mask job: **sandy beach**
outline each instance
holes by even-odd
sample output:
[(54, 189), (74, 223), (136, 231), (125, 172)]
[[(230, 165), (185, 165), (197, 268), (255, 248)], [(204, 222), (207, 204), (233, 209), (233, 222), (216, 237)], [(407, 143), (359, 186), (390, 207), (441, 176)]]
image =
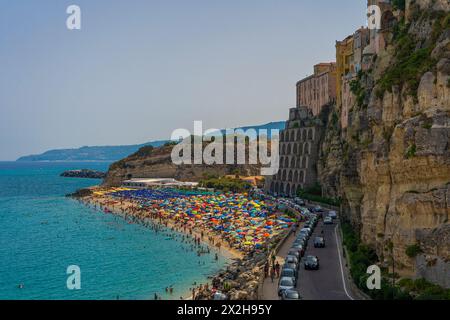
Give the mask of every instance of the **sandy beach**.
[[(159, 206), (144, 206), (137, 200), (114, 196), (116, 189), (93, 188), (91, 195), (80, 198), (79, 200), (86, 205), (93, 207), (106, 214), (112, 214), (120, 216), (132, 223), (141, 223), (158, 231), (158, 228), (166, 228), (171, 231), (180, 233), (189, 237), (189, 241), (193, 241), (198, 255), (202, 254), (206, 247), (210, 248), (205, 250), (209, 253), (212, 247), (222, 256), (230, 260), (230, 262), (239, 261), (247, 257), (249, 253), (253, 254), (260, 251), (253, 246), (249, 246), (247, 241), (245, 246), (237, 242), (224, 237), (223, 231), (218, 231), (213, 228), (211, 224), (204, 223), (199, 219), (181, 219), (179, 214), (163, 215)], [(208, 291), (212, 289), (212, 283), (207, 281), (206, 283), (198, 284), (196, 288), (190, 288), (191, 292), (183, 292), (179, 297), (185, 300), (193, 299), (193, 295), (197, 292)], [(263, 229), (258, 233), (264, 233), (264, 239), (270, 240), (268, 232), (272, 232), (273, 220), (262, 220), (268, 229)], [(234, 215), (239, 221), (243, 220), (247, 221), (249, 218), (244, 219)], [(277, 235), (279, 230), (275, 230), (272, 234)], [(248, 231), (254, 233), (254, 229)], [(271, 212), (270, 215), (275, 214)]]

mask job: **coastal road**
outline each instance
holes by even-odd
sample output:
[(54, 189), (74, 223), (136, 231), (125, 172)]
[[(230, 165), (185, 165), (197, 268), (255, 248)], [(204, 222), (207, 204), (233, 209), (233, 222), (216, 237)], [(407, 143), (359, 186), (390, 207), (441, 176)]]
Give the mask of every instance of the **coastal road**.
[[(319, 221), (311, 236), (304, 256), (314, 255), (319, 257), (320, 266), (320, 270), (304, 270), (303, 264), (304, 258), (301, 260), (297, 285), (297, 289), (304, 300), (356, 300), (362, 298), (350, 290), (351, 286), (347, 275), (348, 273), (342, 253), (342, 247), (339, 230), (339, 219), (335, 219), (332, 225), (324, 225), (322, 220)], [(279, 279), (275, 279), (273, 284), (270, 278), (264, 280), (263, 291), (263, 300), (275, 300), (279, 299), (277, 292)], [(292, 235), (284, 242), (277, 255), (277, 260), (282, 266), (289, 250), (296, 237)], [(326, 244), (325, 248), (314, 248), (313, 241), (316, 236), (323, 236), (325, 239)], [(324, 210), (323, 216), (328, 215), (328, 210)]]
[[(335, 219), (333, 225), (324, 225), (322, 220), (319, 221), (309, 241), (305, 255), (313, 255), (319, 258), (320, 267), (319, 270), (304, 270), (303, 263), (303, 259), (300, 267), (297, 288), (304, 300), (354, 300), (350, 292), (349, 293), (345, 277), (344, 262), (342, 255), (342, 249), (340, 241), (337, 234), (338, 230), (338, 219)], [(322, 236), (321, 232), (323, 229), (325, 241), (325, 248), (314, 248), (313, 241), (316, 236)]]

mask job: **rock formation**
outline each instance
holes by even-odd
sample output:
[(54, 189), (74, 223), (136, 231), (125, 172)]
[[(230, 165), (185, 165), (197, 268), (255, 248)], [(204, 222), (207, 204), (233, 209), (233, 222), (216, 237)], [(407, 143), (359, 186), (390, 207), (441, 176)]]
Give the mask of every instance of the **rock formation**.
[[(344, 215), (360, 233), (362, 241), (376, 249), (382, 263), (388, 254), (387, 244), (392, 243), (397, 272), (404, 275), (416, 275), (446, 287), (450, 287), (450, 225), (448, 221), (450, 210), (450, 5), (447, 0), (429, 1), (406, 1), (405, 20), (400, 20), (390, 31), (387, 48), (377, 56), (372, 69), (358, 76), (359, 84), (365, 88), (364, 95), (349, 113), (349, 127), (344, 130), (333, 118), (338, 117), (339, 109), (331, 112), (320, 150), (318, 167), (319, 179), (326, 194), (333, 197), (340, 196), (343, 200), (342, 208)], [(406, 254), (407, 248), (418, 244), (422, 252), (414, 258)]]

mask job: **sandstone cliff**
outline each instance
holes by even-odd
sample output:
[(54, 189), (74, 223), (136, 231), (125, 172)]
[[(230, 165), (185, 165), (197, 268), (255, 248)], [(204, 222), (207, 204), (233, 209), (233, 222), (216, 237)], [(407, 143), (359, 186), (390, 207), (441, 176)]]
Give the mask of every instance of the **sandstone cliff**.
[[(343, 130), (337, 120), (339, 109), (330, 114), (325, 137), (322, 143), (318, 168), (320, 181), (326, 194), (343, 198), (343, 213), (359, 232), (363, 242), (375, 248), (381, 262), (388, 256), (387, 243), (392, 243), (396, 269), (402, 275), (414, 275), (426, 278), (445, 287), (450, 287), (450, 225), (448, 220), (450, 211), (450, 36), (450, 3), (446, 0), (424, 1), (407, 1), (405, 14), (398, 15), (398, 23), (386, 32), (387, 48), (376, 57), (370, 71), (359, 74), (354, 86), (357, 95), (356, 103), (349, 113), (349, 127)], [(406, 255), (407, 247), (419, 244), (422, 253), (414, 257)]]
[(193, 165), (176, 165), (172, 162), (171, 155), (173, 145), (169, 144), (158, 148), (148, 147), (141, 148), (138, 152), (126, 158), (112, 164), (109, 169), (103, 184), (106, 186), (119, 186), (124, 180), (132, 178), (174, 178), (180, 181), (198, 181), (206, 176), (210, 175), (221, 176), (238, 174), (242, 176), (255, 176), (260, 175), (260, 165), (252, 165), (248, 164), (240, 165)]

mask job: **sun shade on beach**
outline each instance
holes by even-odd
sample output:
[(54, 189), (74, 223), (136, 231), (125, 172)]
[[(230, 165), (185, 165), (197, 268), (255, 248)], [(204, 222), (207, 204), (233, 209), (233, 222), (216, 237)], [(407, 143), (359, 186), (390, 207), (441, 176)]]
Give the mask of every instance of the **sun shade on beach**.
[(147, 190), (126, 190), (107, 194), (117, 199), (131, 200), (138, 204), (140, 208), (152, 213), (156, 213), (160, 217), (204, 228), (218, 234), (234, 248), (246, 251), (261, 248), (265, 243), (291, 226), (296, 220), (277, 211), (276, 205), (259, 199), (254, 199), (247, 194), (228, 193), (224, 194), (171, 189), (149, 189)]

